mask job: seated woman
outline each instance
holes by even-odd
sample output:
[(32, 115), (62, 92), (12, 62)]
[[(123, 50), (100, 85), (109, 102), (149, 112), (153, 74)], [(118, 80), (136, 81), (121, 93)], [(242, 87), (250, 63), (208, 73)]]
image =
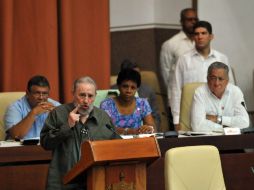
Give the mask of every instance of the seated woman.
[(106, 111), (112, 119), (113, 122), (116, 127), (118, 133), (127, 135), (128, 134), (153, 133), (155, 127), (155, 123), (151, 114), (152, 110), (147, 100), (143, 98), (135, 97), (136, 92), (141, 83), (141, 78), (140, 73), (132, 69), (124, 69), (118, 73), (117, 83), (120, 94), (118, 96), (106, 99), (101, 103), (100, 108)]

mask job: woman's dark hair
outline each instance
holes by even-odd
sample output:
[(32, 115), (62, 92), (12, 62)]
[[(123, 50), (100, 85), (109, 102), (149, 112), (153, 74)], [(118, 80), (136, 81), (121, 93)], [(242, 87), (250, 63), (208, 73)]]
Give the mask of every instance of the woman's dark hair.
[(130, 80), (136, 83), (138, 88), (139, 87), (140, 87), (141, 82), (141, 78), (140, 73), (135, 70), (131, 69), (125, 69), (121, 70), (118, 74), (117, 81), (117, 85), (119, 86), (121, 85), (123, 81), (128, 80)]

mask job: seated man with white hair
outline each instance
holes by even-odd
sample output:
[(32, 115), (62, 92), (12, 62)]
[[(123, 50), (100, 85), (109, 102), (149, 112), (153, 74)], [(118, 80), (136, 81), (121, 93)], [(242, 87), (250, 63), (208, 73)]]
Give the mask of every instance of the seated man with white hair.
[(232, 127), (245, 128), (249, 126), (249, 117), (245, 106), (243, 94), (240, 88), (228, 82), (229, 80), (229, 75), (228, 77), (229, 69), (226, 64), (219, 62), (214, 62), (208, 67), (207, 84), (203, 85), (196, 89), (193, 99), (191, 114), (191, 126), (193, 131), (206, 132), (219, 131), (223, 131), (223, 128), (228, 127)]

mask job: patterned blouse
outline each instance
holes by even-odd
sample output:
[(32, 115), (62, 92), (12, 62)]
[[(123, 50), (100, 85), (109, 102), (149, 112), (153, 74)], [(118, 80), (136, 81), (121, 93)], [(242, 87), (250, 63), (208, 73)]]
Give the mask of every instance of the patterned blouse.
[(142, 124), (143, 118), (150, 114), (151, 114), (152, 111), (147, 99), (143, 98), (135, 97), (136, 99), (136, 108), (132, 114), (126, 115), (122, 115), (117, 109), (115, 101), (111, 98), (108, 98), (101, 102), (103, 103), (100, 104), (100, 108), (106, 111), (111, 118), (113, 122), (113, 123), (116, 127), (120, 127), (124, 128), (128, 127), (129, 128), (139, 128)]

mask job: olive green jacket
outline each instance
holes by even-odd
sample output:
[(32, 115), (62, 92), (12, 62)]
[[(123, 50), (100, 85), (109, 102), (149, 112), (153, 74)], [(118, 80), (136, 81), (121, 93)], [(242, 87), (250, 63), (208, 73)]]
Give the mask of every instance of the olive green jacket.
[(80, 180), (76, 180), (73, 184), (63, 185), (62, 180), (64, 175), (79, 161), (81, 153), (80, 148), (83, 141), (90, 140), (104, 140), (108, 139), (121, 138), (120, 136), (116, 134), (111, 130), (106, 127), (106, 124), (114, 129), (114, 127), (109, 116), (102, 110), (95, 107), (88, 117), (87, 121), (83, 124), (79, 122), (74, 127), (70, 128), (68, 124), (68, 118), (69, 114), (75, 107), (73, 103), (72, 103), (59, 106), (49, 113), (48, 117), (45, 122), (44, 126), (41, 132), (41, 136), (40, 141), (41, 145), (44, 149), (53, 151), (53, 156), (52, 160), (50, 164), (47, 183), (47, 190), (86, 189), (83, 184), (84, 184), (84, 179)]

